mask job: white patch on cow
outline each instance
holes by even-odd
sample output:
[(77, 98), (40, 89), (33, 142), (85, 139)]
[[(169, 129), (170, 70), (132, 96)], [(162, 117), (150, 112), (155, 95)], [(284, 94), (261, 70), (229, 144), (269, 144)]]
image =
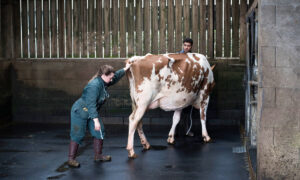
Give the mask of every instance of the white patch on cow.
[(168, 56), (168, 54), (164, 54), (163, 56), (165, 57), (169, 60), (169, 64), (168, 62), (170, 69), (175, 61), (175, 59)]
[(130, 62), (134, 62), (139, 60), (143, 58), (143, 56), (134, 56), (130, 58), (129, 61)]
[(161, 58), (159, 58), (156, 62), (162, 63)]

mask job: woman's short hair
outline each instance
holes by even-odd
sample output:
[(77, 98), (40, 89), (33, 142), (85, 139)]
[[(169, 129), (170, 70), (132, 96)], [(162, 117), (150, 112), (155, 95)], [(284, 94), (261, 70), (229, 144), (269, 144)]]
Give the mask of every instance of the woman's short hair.
[(112, 73), (114, 73), (114, 68), (112, 66), (108, 65), (104, 65), (100, 67), (98, 71), (98, 76), (104, 75), (103, 74), (107, 76)]

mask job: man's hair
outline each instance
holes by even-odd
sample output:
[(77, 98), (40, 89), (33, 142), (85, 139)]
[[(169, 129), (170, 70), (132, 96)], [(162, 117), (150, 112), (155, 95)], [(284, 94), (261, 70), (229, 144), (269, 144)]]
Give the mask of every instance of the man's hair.
[(188, 38), (184, 39), (183, 43), (188, 42), (186, 43), (191, 43), (189, 44), (193, 45), (193, 40), (191, 38)]

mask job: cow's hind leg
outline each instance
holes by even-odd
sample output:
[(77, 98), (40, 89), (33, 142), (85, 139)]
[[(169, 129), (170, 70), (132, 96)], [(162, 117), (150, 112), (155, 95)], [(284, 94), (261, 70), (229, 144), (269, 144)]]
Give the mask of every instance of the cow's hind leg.
[(142, 120), (140, 120), (137, 126), (138, 133), (141, 141), (142, 146), (143, 144), (143, 148), (144, 150), (148, 150), (150, 149), (150, 145), (146, 138), (144, 133), (143, 130), (142, 125), (143, 127)]
[(206, 142), (209, 142), (211, 139), (209, 135), (208, 134), (206, 126), (206, 115), (209, 99), (209, 97), (207, 97), (207, 99), (203, 101), (201, 101), (200, 106), (200, 117), (201, 121), (202, 133), (203, 140)]
[(180, 120), (181, 110), (176, 110), (178, 111), (175, 111), (173, 115), (173, 119), (172, 126), (169, 133), (168, 138), (167, 140), (168, 144), (174, 144), (175, 142), (174, 135), (175, 137), (175, 131), (176, 127)]
[(144, 114), (146, 109), (146, 107), (137, 107), (136, 111), (131, 114), (129, 118), (129, 124), (128, 141), (127, 148), (126, 148), (128, 151), (128, 157), (131, 158), (136, 158), (137, 156), (134, 151), (133, 147), (134, 143), (134, 137), (135, 131), (139, 122)]

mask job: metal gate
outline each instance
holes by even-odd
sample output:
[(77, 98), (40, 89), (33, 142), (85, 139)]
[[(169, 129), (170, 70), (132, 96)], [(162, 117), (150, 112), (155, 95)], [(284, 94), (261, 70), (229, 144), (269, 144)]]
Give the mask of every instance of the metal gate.
[(246, 64), (246, 74), (245, 79), (246, 83), (245, 98), (246, 98), (245, 103), (245, 128), (246, 134), (250, 139), (251, 146), (256, 146), (256, 142), (257, 132), (256, 133), (257, 125), (256, 121), (257, 109), (257, 104), (258, 82), (258, 38), (257, 34), (258, 30), (257, 12), (257, 8), (256, 8), (248, 14), (247, 19), (247, 41)]

